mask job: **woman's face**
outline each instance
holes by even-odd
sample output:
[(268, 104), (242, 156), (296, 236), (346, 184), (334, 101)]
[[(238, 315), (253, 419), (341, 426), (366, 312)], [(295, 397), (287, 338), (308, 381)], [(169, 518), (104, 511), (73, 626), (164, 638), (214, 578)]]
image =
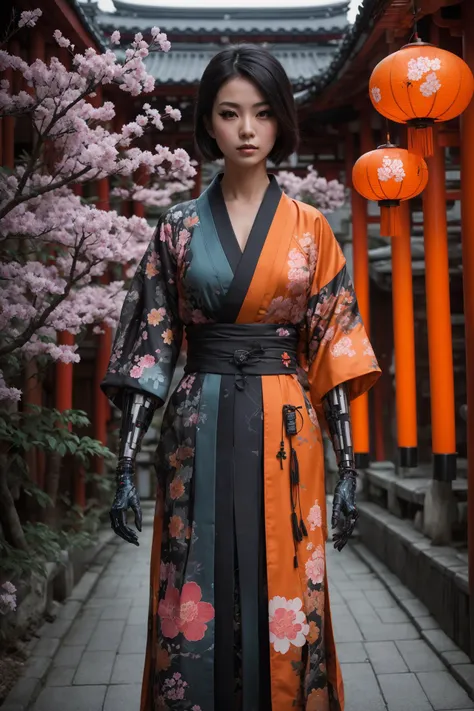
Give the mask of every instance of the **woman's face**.
[(208, 128), (210, 135), (215, 139), (227, 162), (231, 162), (242, 167), (252, 167), (266, 160), (274, 145), (277, 137), (278, 125), (269, 104), (256, 86), (250, 81), (242, 77), (235, 77), (223, 84), (216, 96), (211, 117), (211, 124)]

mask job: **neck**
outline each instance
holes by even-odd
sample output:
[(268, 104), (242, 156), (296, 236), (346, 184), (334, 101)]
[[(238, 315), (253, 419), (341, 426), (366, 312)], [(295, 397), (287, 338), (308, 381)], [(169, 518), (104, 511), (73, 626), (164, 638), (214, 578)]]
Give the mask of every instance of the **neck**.
[(221, 183), (221, 188), (225, 201), (260, 202), (269, 184), (269, 179), (267, 174), (266, 163), (262, 163), (251, 168), (243, 168), (234, 164), (225, 163), (224, 174)]

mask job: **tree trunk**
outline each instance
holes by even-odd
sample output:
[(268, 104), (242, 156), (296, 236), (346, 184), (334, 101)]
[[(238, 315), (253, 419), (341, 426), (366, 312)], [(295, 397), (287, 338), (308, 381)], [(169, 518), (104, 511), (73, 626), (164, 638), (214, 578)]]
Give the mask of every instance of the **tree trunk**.
[(23, 530), (7, 480), (7, 464), (5, 455), (0, 455), (0, 521), (4, 537), (9, 544), (18, 549), (26, 550), (27, 546)]
[(55, 452), (51, 452), (47, 455), (45, 478), (45, 493), (51, 498), (51, 504), (44, 509), (43, 516), (44, 523), (54, 528), (56, 521), (56, 506), (60, 480), (61, 466), (61, 458), (59, 454)]

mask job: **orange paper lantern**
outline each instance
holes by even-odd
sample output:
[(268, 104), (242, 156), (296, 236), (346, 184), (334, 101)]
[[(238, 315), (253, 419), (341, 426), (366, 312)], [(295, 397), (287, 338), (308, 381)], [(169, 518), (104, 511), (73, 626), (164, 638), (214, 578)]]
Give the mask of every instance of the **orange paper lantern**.
[(430, 44), (417, 40), (386, 57), (377, 64), (372, 73), (369, 83), (369, 90), (371, 101), (378, 112), (394, 122), (408, 124), (408, 147), (425, 155), (433, 155), (433, 134), (432, 127), (435, 122), (443, 122), (456, 117), (466, 109), (472, 97), (474, 89), (474, 78), (468, 65), (457, 55)]
[(399, 208), (400, 202), (414, 197), (421, 193), (427, 184), (428, 176), (427, 166), (420, 154), (387, 143), (370, 152), (363, 154), (354, 164), (352, 174), (353, 186), (362, 196), (370, 200), (377, 201), (381, 209), (380, 232), (381, 236), (395, 237), (400, 234), (400, 223)]

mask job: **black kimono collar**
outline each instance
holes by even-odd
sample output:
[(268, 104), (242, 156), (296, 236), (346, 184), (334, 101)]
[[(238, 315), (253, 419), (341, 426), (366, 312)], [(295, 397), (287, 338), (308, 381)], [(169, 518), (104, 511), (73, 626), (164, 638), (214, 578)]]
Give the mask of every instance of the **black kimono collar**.
[(269, 175), (270, 182), (265, 193), (251, 229), (246, 245), (242, 252), (233, 229), (225, 203), (220, 183), (223, 177), (222, 173), (217, 175), (207, 190), (207, 194), (213, 219), (219, 239), (234, 276), (233, 280), (225, 297), (220, 320), (226, 322), (234, 322), (237, 318), (247, 293), (263, 249), (266, 239), (282, 197), (282, 191), (273, 175)]

